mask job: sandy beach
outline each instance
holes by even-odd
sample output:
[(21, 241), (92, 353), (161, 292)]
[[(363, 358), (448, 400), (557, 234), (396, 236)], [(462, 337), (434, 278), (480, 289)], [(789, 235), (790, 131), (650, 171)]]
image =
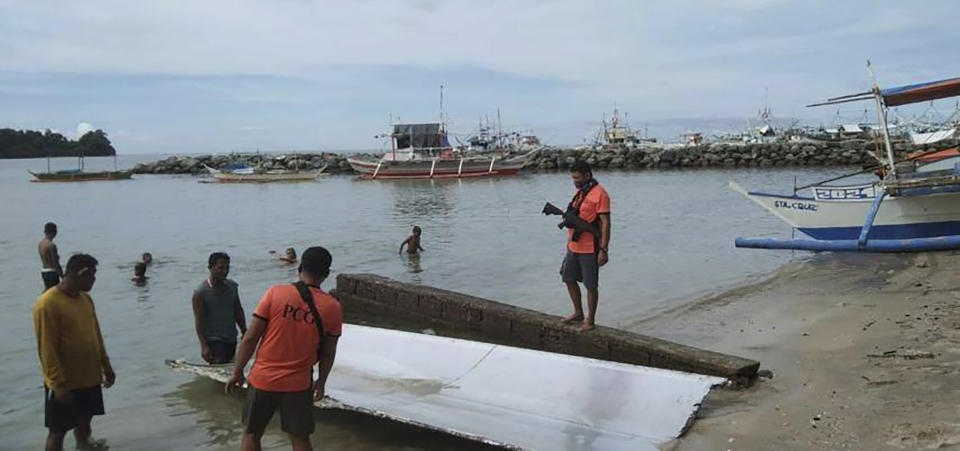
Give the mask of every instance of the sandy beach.
[(636, 325), (630, 329), (703, 347), (760, 360), (762, 370), (771, 370), (773, 378), (761, 378), (750, 388), (715, 390), (707, 399), (698, 419), (684, 437), (663, 447), (668, 450), (933, 449), (960, 449), (960, 285), (956, 277), (960, 269), (960, 256), (956, 253), (909, 255), (824, 255), (788, 265), (763, 281), (724, 293)]

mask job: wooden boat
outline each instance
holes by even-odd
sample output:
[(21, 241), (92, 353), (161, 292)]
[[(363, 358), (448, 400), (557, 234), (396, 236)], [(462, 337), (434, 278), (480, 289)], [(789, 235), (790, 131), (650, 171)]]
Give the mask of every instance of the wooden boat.
[[(826, 183), (868, 171), (862, 171), (804, 187), (813, 190), (813, 196), (800, 196), (796, 187), (792, 196), (747, 191), (732, 182), (731, 187), (814, 240), (755, 238), (737, 238), (735, 246), (750, 248), (877, 252), (905, 252), (960, 249), (960, 167), (955, 166), (956, 149), (914, 155), (908, 158), (909, 166), (895, 160), (886, 121), (887, 108), (960, 95), (960, 78), (885, 89), (880, 89), (875, 82), (871, 91), (838, 97), (811, 106), (827, 105), (862, 100), (873, 100), (876, 104), (883, 137), (883, 146), (878, 148), (877, 159), (880, 179), (872, 183), (846, 186), (833, 186)], [(936, 166), (915, 166), (918, 162)]]
[(223, 171), (205, 166), (208, 172), (212, 174), (217, 182), (224, 183), (262, 183), (285, 182), (293, 182), (314, 181), (326, 168), (326, 166), (318, 170), (308, 171), (273, 170), (260, 173), (251, 170), (233, 171)]
[[(346, 410), (387, 419), (511, 449), (536, 449), (551, 450), (578, 449), (656, 451), (657, 446), (681, 435), (696, 417), (696, 413), (711, 388), (725, 382), (723, 378), (598, 360), (466, 340), (355, 325), (345, 323), (335, 362), (326, 387), (327, 397), (314, 404), (317, 408)], [(167, 360), (168, 367), (225, 383), (232, 367), (196, 365), (179, 360)]]
[(50, 169), (50, 157), (47, 158), (47, 172), (40, 173), (27, 170), (34, 178), (33, 182), (71, 182), (94, 181), (128, 180), (132, 178), (133, 170), (116, 170), (116, 154), (114, 158), (115, 171), (105, 171), (89, 172), (85, 171), (85, 160), (82, 154), (78, 156), (78, 169), (64, 170), (53, 172)]
[(456, 150), (450, 145), (444, 125), (440, 123), (425, 123), (421, 124), (396, 124), (390, 137), (392, 150), (384, 155), (380, 160), (367, 160), (348, 158), (348, 162), (361, 178), (370, 179), (415, 179), (462, 178), (516, 175), (530, 162), (536, 150), (518, 156), (480, 155), (471, 155), (461, 150)]
[(132, 170), (116, 171), (87, 172), (76, 170), (62, 171), (46, 173), (38, 173), (31, 171), (27, 171), (36, 178), (32, 182), (70, 182), (93, 181), (99, 181), (122, 180), (131, 179), (132, 175)]

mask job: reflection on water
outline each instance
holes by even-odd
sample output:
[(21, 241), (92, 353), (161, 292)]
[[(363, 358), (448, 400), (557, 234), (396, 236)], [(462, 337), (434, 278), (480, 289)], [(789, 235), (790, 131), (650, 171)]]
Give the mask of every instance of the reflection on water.
[(414, 224), (426, 218), (432, 218), (449, 216), (454, 210), (454, 202), (451, 198), (451, 191), (457, 186), (448, 182), (431, 180), (423, 181), (412, 180), (406, 181), (399, 180), (391, 182), (394, 195), (394, 202), (395, 216), (399, 221)]

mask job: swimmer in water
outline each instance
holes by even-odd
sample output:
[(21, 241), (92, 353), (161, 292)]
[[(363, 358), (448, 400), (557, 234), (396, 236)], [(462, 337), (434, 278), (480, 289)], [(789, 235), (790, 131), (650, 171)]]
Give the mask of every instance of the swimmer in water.
[(420, 226), (414, 226), (412, 230), (412, 235), (410, 236), (402, 242), (398, 252), (398, 254), (402, 254), (404, 246), (407, 246), (407, 250), (408, 254), (415, 255), (422, 251), (426, 250), (421, 246), (421, 234), (422, 232)]

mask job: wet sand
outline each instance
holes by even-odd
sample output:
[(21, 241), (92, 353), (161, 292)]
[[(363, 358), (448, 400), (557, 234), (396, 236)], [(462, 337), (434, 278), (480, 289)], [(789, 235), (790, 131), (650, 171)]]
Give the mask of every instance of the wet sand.
[(910, 255), (826, 255), (807, 262), (789, 264), (764, 281), (719, 295), (632, 326), (632, 330), (759, 360), (774, 376), (741, 390), (727, 389), (715, 390), (706, 401), (699, 418), (685, 436), (663, 447), (668, 450), (944, 449), (960, 449), (960, 279), (960, 253)]

